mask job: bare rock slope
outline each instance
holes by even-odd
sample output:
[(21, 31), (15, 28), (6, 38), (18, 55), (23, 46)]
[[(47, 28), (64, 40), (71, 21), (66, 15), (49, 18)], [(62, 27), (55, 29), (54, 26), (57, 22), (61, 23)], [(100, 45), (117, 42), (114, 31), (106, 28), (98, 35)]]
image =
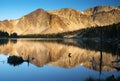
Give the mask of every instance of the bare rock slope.
[(78, 10), (76, 10), (69, 8), (65, 8), (60, 10), (44, 11), (43, 9), (39, 9), (32, 12), (31, 13), (24, 16), (18, 19), (14, 20), (8, 20), (0, 21), (0, 30), (9, 32), (10, 33), (16, 32), (16, 33), (20, 35), (33, 34), (45, 34), (54, 33), (63, 32), (72, 31), (84, 28), (95, 26), (100, 26), (109, 25), (115, 23), (119, 23), (120, 21), (120, 7), (106, 6), (96, 6), (98, 7), (91, 8), (86, 10), (82, 12)]

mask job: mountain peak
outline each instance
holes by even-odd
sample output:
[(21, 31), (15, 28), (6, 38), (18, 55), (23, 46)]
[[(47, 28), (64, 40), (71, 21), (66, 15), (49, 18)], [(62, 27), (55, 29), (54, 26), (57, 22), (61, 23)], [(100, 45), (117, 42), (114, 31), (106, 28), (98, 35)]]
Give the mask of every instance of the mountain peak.
[(29, 14), (31, 14), (34, 13), (32, 14), (37, 13), (45, 12), (44, 9), (40, 8), (37, 9)]
[(120, 10), (120, 7), (118, 6), (96, 6), (91, 8), (90, 8), (84, 11), (86, 14), (91, 15), (92, 15), (96, 13), (104, 12), (108, 12), (114, 10)]
[(63, 8), (59, 10), (71, 10), (69, 11), (74, 10), (76, 9), (71, 8)]
[(44, 9), (40, 8), (39, 8), (34, 11), (44, 11)]
[(83, 13), (78, 10), (77, 10), (70, 8), (63, 8), (59, 10), (45, 11), (45, 10), (40, 8), (34, 11), (29, 14), (26, 15), (19, 19), (12, 21), (0, 21), (0, 30), (2, 30), (6, 31), (10, 33), (16, 32), (19, 36), (19, 34), (23, 35), (28, 34), (45, 34), (56, 33), (63, 32), (72, 31), (84, 28), (95, 26), (100, 26), (109, 25), (115, 23), (119, 23), (120, 21), (120, 6), (97, 6), (92, 8), (91, 8), (84, 11)]

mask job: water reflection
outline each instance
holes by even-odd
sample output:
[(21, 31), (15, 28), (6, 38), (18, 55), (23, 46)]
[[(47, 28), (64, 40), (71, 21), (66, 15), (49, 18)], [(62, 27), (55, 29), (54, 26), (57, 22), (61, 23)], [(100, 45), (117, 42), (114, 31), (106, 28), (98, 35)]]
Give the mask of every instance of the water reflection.
[(29, 67), (29, 55), (27, 60), (23, 60), (23, 58), (18, 56), (16, 56), (12, 55), (14, 56), (9, 56), (7, 59), (7, 63), (9, 63), (11, 65), (16, 66), (22, 64), (23, 62), (27, 62)]
[[(97, 42), (90, 41), (92, 42), (88, 44), (84, 43), (88, 41), (86, 40), (65, 40), (60, 40), (56, 42), (54, 41), (56, 40), (33, 40), (25, 40), (19, 39), (19, 40), (12, 42), (14, 41), (8, 41), (7, 44), (1, 45), (0, 46), (0, 53), (3, 55), (9, 55), (8, 60), (7, 58), (7, 63), (11, 64), (9, 65), (17, 66), (21, 64), (21, 65), (27, 62), (29, 67), (29, 63), (34, 65), (40, 68), (44, 68), (47, 65), (51, 66), (55, 66), (65, 68), (71, 68), (69, 69), (75, 68), (80, 66), (80, 67), (82, 66), (89, 69), (90, 70), (94, 71), (98, 71), (100, 74), (100, 76), (104, 76), (101, 74), (105, 74), (102, 72), (111, 72), (116, 71), (116, 68), (114, 67), (120, 66), (120, 62), (116, 62), (116, 58), (119, 59), (119, 54), (117, 50), (117, 55), (114, 55), (112, 52), (111, 48), (107, 49), (103, 50), (103, 52), (98, 50), (99, 48), (99, 44), (97, 44)], [(108, 75), (111, 75), (115, 73), (112, 73)], [(106, 48), (104, 47), (103, 47), (103, 49)], [(102, 45), (105, 46), (104, 44)], [(87, 72), (87, 69), (86, 70)]]
[[(12, 58), (14, 60), (12, 57), (17, 56), (22, 58), (23, 60), (27, 60), (29, 56), (29, 62), (37, 66), (41, 67), (46, 64), (57, 66), (63, 67), (66, 68), (71, 68), (76, 66), (83, 65), (91, 69), (99, 70), (100, 69), (99, 66), (100, 65), (102, 66), (103, 64), (104, 69), (102, 70), (112, 70), (111, 66), (117, 64), (114, 64), (113, 60), (119, 57), (118, 55), (116, 56), (114, 55), (113, 57), (112, 52), (108, 52), (107, 49), (105, 53), (104, 51), (102, 55), (102, 50), (100, 50), (100, 54), (99, 55), (99, 51), (96, 50), (96, 47), (95, 50), (93, 50), (89, 49), (89, 46), (85, 46), (87, 47), (87, 49), (81, 48), (75, 45), (76, 42), (72, 42), (73, 44), (71, 45), (66, 44), (64, 45), (63, 43), (61, 44), (57, 42), (58, 43), (51, 41), (53, 42), (37, 41), (33, 41), (29, 40), (29, 41), (24, 40), (20, 40), (16, 41), (17, 40), (10, 40), (6, 45), (2, 46), (0, 46), (1, 53), (6, 55), (9, 54), (10, 54), (10, 59)], [(84, 47), (84, 44), (82, 43), (77, 44), (82, 47), (82, 44)], [(99, 47), (99, 43), (98, 46), (97, 44), (94, 46), (97, 46)], [(103, 59), (103, 63), (102, 65), (102, 61)], [(93, 47), (94, 45), (92, 42), (93, 46), (92, 44)], [(74, 46), (72, 45), (74, 44)], [(109, 53), (106, 53), (107, 52)], [(108, 57), (110, 58), (107, 58)], [(118, 64), (119, 66), (119, 63)]]
[(0, 39), (0, 45), (2, 45), (7, 44), (9, 40), (7, 39)]

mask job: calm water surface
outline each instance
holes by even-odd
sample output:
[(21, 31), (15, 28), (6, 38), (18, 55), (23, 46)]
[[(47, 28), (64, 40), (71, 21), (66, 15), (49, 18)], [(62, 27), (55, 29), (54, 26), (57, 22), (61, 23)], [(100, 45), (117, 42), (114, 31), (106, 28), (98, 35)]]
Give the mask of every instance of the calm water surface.
[(0, 40), (0, 81), (85, 81), (86, 79), (91, 77), (97, 79), (104, 79), (113, 75), (114, 75), (116, 79), (120, 74), (118, 70), (113, 67), (120, 66), (120, 62), (112, 62), (115, 60), (119, 60), (119, 48), (114, 47), (109, 44), (103, 43), (103, 51), (99, 51), (100, 47), (100, 46), (98, 42), (87, 40), (89, 41), (83, 40), (36, 40), (32, 39), (34, 40), (18, 39), (20, 40)]

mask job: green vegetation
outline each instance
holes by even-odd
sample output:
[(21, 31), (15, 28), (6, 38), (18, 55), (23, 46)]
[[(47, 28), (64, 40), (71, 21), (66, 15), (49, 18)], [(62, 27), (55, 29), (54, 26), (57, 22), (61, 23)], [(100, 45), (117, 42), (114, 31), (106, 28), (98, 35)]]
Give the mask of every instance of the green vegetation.
[(17, 38), (18, 37), (17, 33), (12, 33), (12, 35), (11, 33), (9, 37), (12, 38)]
[(115, 24), (107, 26), (101, 26), (89, 28), (87, 28), (85, 34), (84, 32), (83, 37), (91, 38), (94, 37), (99, 37), (100, 36), (100, 32), (102, 29), (102, 37), (105, 39), (112, 38), (110, 39), (120, 38), (120, 23), (116, 24)]
[(7, 32), (1, 31), (0, 32), (0, 36), (1, 38), (5, 37), (9, 37), (9, 34)]
[(13, 33), (9, 35), (8, 32), (0, 31), (0, 38), (17, 38), (18, 37), (17, 33)]
[(63, 35), (58, 33), (59, 34), (34, 34), (24, 35), (20, 35), (19, 38), (63, 38)]

